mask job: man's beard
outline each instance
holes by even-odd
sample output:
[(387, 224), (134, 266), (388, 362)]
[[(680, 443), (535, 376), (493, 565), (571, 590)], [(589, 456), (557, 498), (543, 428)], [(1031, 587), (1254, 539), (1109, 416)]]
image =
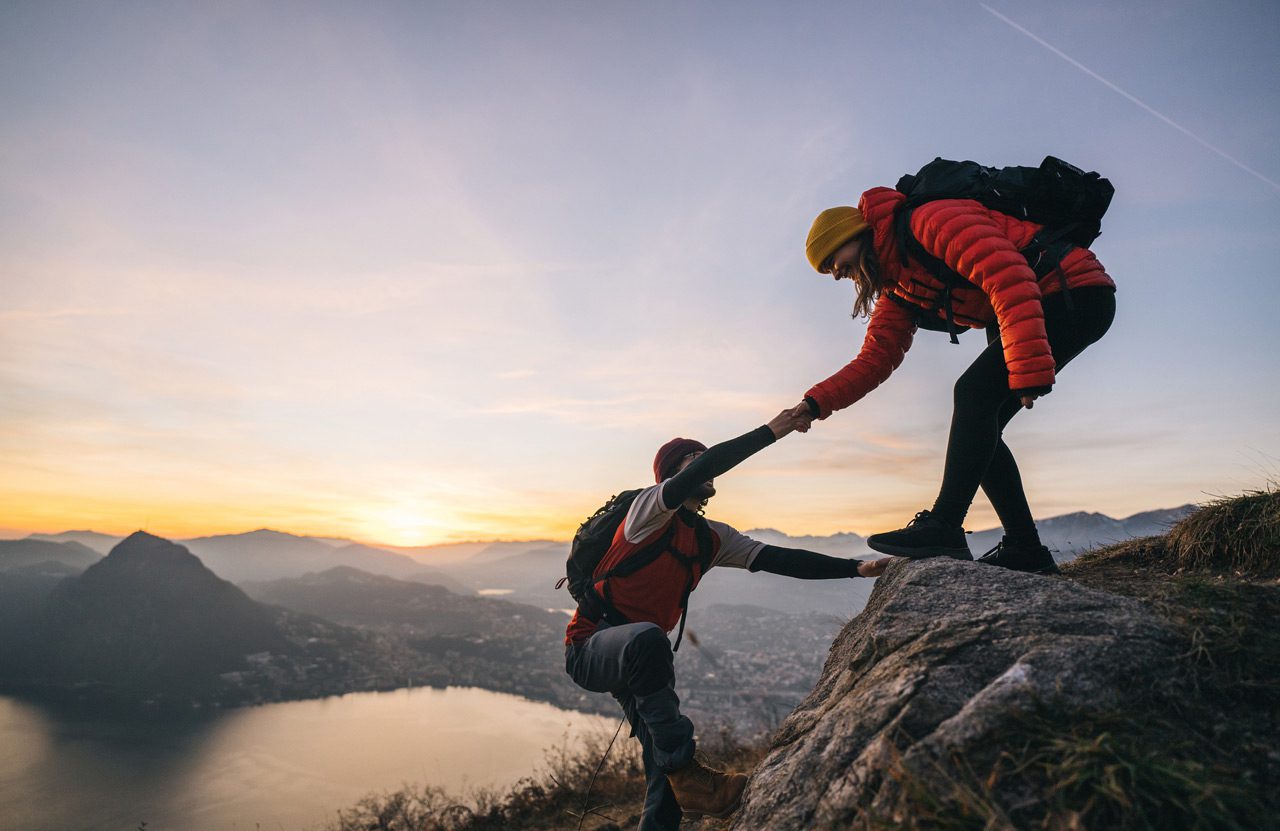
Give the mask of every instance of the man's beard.
[(691, 495), (695, 499), (704, 502), (712, 497), (716, 494), (716, 490), (714, 486), (711, 482), (704, 482), (698, 486)]

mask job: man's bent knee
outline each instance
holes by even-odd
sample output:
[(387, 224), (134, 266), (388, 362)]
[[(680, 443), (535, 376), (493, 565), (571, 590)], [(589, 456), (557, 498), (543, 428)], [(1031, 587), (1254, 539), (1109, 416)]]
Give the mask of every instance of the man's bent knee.
[(669, 684), (674, 678), (673, 654), (670, 643), (665, 633), (657, 625), (643, 629), (629, 644), (624, 653), (625, 670), (628, 688), (636, 695), (648, 695)]

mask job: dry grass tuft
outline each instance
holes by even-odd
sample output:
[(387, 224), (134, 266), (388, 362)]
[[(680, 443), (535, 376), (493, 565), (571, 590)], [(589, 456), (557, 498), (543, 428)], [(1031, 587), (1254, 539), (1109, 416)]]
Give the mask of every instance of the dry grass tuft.
[(994, 743), (1003, 748), (993, 762), (976, 769), (958, 755), (906, 765), (900, 760), (885, 772), (901, 797), (887, 808), (866, 810), (851, 826), (859, 831), (1016, 831), (1020, 829), (1150, 831), (1173, 829), (1215, 829), (1245, 831), (1266, 827), (1274, 811), (1253, 771), (1181, 718), (1166, 712), (1145, 711), (1098, 714), (1084, 720), (1073, 720), (1047, 709), (1015, 716)]
[(1122, 566), (1171, 572), (1176, 570), (1164, 536), (1152, 536), (1132, 539), (1087, 551), (1061, 567), (1067, 573), (1103, 566)]
[[(568, 740), (546, 752), (544, 770), (520, 781), (505, 792), (480, 789), (457, 795), (433, 786), (407, 785), (396, 791), (371, 794), (316, 831), (565, 831), (618, 831), (635, 826), (642, 808), (645, 786), (639, 742), (629, 737), (625, 724), (610, 749), (610, 735), (591, 734), (571, 744)], [(699, 734), (698, 754), (715, 766), (733, 770), (751, 770), (763, 756), (767, 745), (762, 738), (742, 739), (729, 726), (719, 725)], [(710, 831), (726, 828), (729, 822), (707, 819), (687, 827)]]
[(1207, 505), (1175, 525), (1167, 535), (1168, 550), (1180, 568), (1201, 570), (1221, 570), (1253, 576), (1280, 576), (1280, 490), (1270, 489), (1222, 499)]

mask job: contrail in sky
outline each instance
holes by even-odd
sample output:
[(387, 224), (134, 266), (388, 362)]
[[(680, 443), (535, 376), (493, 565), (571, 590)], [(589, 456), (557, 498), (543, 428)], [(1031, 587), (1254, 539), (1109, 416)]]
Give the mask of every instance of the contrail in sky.
[(978, 3), (984, 10), (1068, 62), (1082, 71), (1206, 148), (1280, 192), (1280, 184), (1225, 152), (1171, 119), (1069, 56), (1020, 25), (984, 3)]

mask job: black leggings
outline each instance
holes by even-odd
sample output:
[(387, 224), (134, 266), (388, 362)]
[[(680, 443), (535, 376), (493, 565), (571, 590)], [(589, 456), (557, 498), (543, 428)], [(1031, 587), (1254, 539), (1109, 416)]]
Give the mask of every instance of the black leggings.
[[(989, 336), (989, 345), (955, 383), (954, 409), (941, 488), (933, 509), (934, 516), (953, 526), (961, 526), (979, 485), (990, 500), (1007, 534), (1013, 538), (1035, 540), (1036, 532), (1015, 459), (1002, 438), (1003, 428), (1022, 407), (1017, 396), (1010, 391), (1002, 344), (994, 330)], [(1106, 333), (1115, 315), (1115, 292), (1108, 286), (1076, 288), (1069, 293), (1074, 309), (1069, 311), (1062, 293), (1043, 298), (1046, 331), (1057, 371)]]

